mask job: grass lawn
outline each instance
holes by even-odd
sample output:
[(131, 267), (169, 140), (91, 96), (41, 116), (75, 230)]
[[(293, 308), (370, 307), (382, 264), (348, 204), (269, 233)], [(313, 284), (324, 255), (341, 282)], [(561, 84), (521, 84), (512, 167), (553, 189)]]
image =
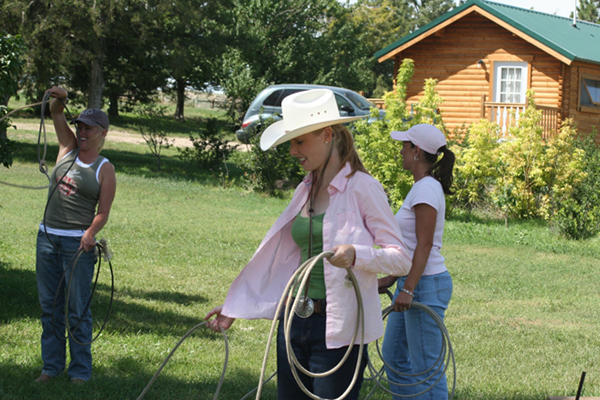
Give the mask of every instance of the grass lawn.
[[(0, 399), (136, 399), (178, 340), (214, 306), (222, 302), (231, 282), (252, 255), (261, 239), (288, 202), (220, 185), (211, 171), (198, 171), (179, 162), (173, 149), (164, 152), (163, 171), (157, 174), (153, 158), (142, 145), (108, 144), (103, 153), (116, 165), (118, 185), (110, 221), (98, 237), (107, 239), (114, 255), (115, 290), (113, 308), (105, 331), (92, 347), (94, 362), (93, 378), (87, 385), (70, 386), (64, 376), (43, 386), (32, 383), (41, 371), (39, 337), (41, 332), (35, 275), (35, 239), (48, 191), (0, 187)], [(574, 243), (560, 238), (539, 222), (509, 224), (475, 219), (468, 223), (455, 216), (447, 222), (443, 252), (454, 281), (454, 293), (446, 319), (457, 359), (457, 399), (522, 400), (546, 399), (548, 395), (575, 395), (582, 370), (587, 372), (584, 396), (600, 396), (600, 316), (597, 284), (600, 271), (600, 239)], [(225, 350), (221, 336), (200, 328), (180, 348), (144, 398), (149, 399), (212, 399), (222, 368)], [(270, 322), (238, 320), (228, 332), (230, 351), (229, 366), (220, 399), (238, 400), (257, 385)], [(46, 184), (45, 177), (37, 171), (35, 132), (8, 132), (19, 136), (19, 150), (11, 169), (0, 167), (0, 180), (36, 186)], [(110, 293), (108, 265), (104, 263), (92, 309), (97, 324), (106, 314)], [(262, 399), (276, 399), (276, 384), (267, 383)], [(58, 148), (51, 143), (48, 158), (51, 168)], [(390, 399), (388, 394), (378, 390), (371, 399)], [(373, 384), (365, 383), (362, 393), (366, 396)], [(274, 372), (274, 351), (267, 373)]]

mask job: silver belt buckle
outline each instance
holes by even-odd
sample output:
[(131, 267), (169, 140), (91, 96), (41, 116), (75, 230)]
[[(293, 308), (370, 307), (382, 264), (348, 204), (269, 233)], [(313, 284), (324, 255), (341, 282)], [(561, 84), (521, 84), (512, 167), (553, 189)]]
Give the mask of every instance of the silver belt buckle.
[(314, 304), (313, 300), (309, 297), (301, 297), (298, 301), (294, 311), (297, 316), (301, 318), (308, 318), (313, 314), (314, 310)]

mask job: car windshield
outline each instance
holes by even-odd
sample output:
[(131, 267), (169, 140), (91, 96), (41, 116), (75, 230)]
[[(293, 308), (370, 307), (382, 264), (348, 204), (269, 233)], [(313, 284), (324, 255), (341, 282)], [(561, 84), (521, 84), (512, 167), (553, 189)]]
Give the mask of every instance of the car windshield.
[(368, 110), (372, 107), (375, 106), (371, 103), (366, 99), (360, 95), (354, 92), (345, 92), (345, 95), (352, 101), (362, 110)]

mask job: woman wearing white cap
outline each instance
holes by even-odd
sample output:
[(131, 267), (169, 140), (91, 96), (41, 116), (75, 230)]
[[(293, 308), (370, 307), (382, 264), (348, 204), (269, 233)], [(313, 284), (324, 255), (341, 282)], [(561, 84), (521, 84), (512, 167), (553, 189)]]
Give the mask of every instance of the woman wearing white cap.
[[(291, 94), (282, 101), (283, 118), (266, 129), (261, 138), (261, 148), (265, 150), (291, 140), (290, 154), (298, 159), (308, 175), (297, 188), (290, 203), (269, 231), (253, 257), (232, 284), (224, 304), (210, 311), (205, 320), (216, 314), (215, 319), (209, 321), (209, 327), (216, 331), (229, 328), (236, 318), (276, 318), (276, 307), (289, 280), (298, 267), (309, 257), (329, 250), (336, 253), (312, 271), (307, 292), (294, 294), (312, 300), (314, 311), (298, 310), (292, 325), (291, 340), (296, 356), (304, 367), (314, 373), (328, 371), (340, 361), (351, 343), (357, 320), (358, 307), (354, 288), (346, 278), (346, 268), (353, 268), (362, 295), (365, 321), (364, 342), (368, 343), (382, 337), (383, 329), (376, 274), (381, 273), (399, 276), (407, 274), (410, 263), (403, 246), (400, 233), (381, 185), (367, 173), (354, 147), (352, 135), (342, 124), (361, 117), (340, 117), (333, 92), (325, 88)], [(300, 374), (305, 387), (318, 396), (325, 398), (337, 398), (350, 386), (358, 355), (358, 345), (343, 367), (328, 377), (312, 379)], [(282, 400), (309, 399), (294, 380), (287, 358), (283, 330), (280, 322), (278, 336), (278, 398)], [(346, 399), (357, 399), (366, 360), (363, 356), (359, 377)]]
[[(438, 360), (442, 347), (442, 334), (434, 320), (421, 310), (411, 309), (413, 299), (430, 307), (443, 319), (452, 293), (452, 280), (445, 265), (441, 251), (445, 214), (445, 194), (452, 194), (453, 170), (455, 155), (447, 148), (444, 134), (433, 125), (418, 124), (403, 132), (393, 131), (391, 137), (402, 142), (403, 168), (412, 172), (414, 184), (396, 215), (396, 219), (412, 259), (412, 265), (408, 276), (399, 278), (388, 276), (379, 280), (380, 291), (384, 291), (398, 281), (394, 299), (394, 311), (388, 317), (382, 352), (387, 365), (386, 372), (390, 381), (407, 386), (389, 385), (393, 392), (399, 395), (417, 394), (425, 390), (438, 379), (439, 373), (420, 385), (409, 386), (432, 374), (426, 374), (419, 377), (411, 376), (429, 370)], [(434, 388), (412, 399), (444, 400), (448, 397), (446, 379), (444, 375)], [(401, 398), (394, 396), (394, 400)]]
[(67, 91), (59, 87), (53, 87), (47, 91), (53, 99), (49, 106), (58, 140), (59, 148), (56, 164), (51, 174), (53, 183), (49, 189), (47, 206), (38, 232), (36, 252), (36, 274), (39, 300), (42, 310), (42, 334), (41, 341), (43, 369), (36, 382), (45, 382), (64, 373), (66, 360), (65, 315), (65, 302), (68, 297), (68, 337), (71, 362), (68, 367), (68, 374), (72, 383), (81, 383), (90, 379), (92, 368), (91, 344), (92, 336), (92, 318), (89, 306), (92, 278), (97, 257), (94, 252), (96, 243), (95, 236), (107, 222), (116, 189), (115, 167), (99, 154), (109, 127), (109, 119), (103, 111), (96, 109), (84, 110), (75, 121), (77, 125), (77, 136), (70, 128), (64, 114)]

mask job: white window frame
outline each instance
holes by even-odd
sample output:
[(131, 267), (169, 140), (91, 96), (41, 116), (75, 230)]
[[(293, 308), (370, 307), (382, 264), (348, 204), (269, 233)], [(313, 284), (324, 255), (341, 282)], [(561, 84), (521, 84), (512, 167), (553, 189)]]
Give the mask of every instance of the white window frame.
[[(528, 87), (529, 71), (529, 66), (528, 62), (504, 61), (496, 61), (494, 64), (494, 74), (493, 97), (493, 101), (499, 103), (507, 103), (526, 104), (526, 92)], [(510, 90), (511, 83), (508, 79), (502, 78), (502, 71), (504, 70), (508, 71), (512, 70), (516, 72), (518, 71), (521, 75), (519, 80), (520, 88), (517, 90)], [(507, 101), (510, 100), (516, 100), (510, 96), (519, 96), (519, 101)], [(508, 94), (508, 98), (502, 99), (502, 95), (506, 93)], [(502, 83), (506, 83), (505, 90), (502, 90)], [(513, 83), (517, 82), (513, 79)]]

